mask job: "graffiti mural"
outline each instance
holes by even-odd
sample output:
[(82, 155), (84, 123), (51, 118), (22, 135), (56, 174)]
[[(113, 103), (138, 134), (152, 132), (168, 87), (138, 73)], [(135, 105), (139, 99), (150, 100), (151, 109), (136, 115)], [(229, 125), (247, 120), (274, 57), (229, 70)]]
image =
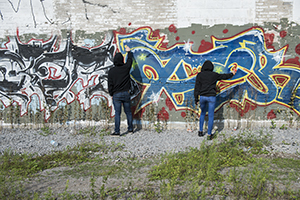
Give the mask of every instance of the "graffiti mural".
[[(70, 34), (65, 41), (60, 40), (58, 36), (53, 36), (46, 41), (36, 39), (32, 39), (26, 43), (21, 42), (17, 32), (17, 37), (10, 37), (0, 50), (0, 99), (5, 108), (16, 102), (20, 107), (21, 116), (27, 113), (34, 97), (38, 98), (39, 111), (44, 111), (46, 121), (51, 115), (51, 111), (55, 111), (61, 102), (71, 103), (78, 100), (84, 110), (90, 109), (94, 97), (104, 97), (111, 110), (111, 116), (114, 115), (112, 100), (107, 91), (107, 72), (113, 65), (113, 56), (118, 51), (124, 54), (126, 60), (125, 44), (130, 47), (134, 56), (134, 63), (131, 71), (132, 85), (135, 91), (131, 98), (137, 103), (133, 107), (135, 114), (143, 111), (148, 105), (159, 101), (163, 93), (167, 96), (165, 103), (170, 110), (195, 110), (193, 93), (195, 78), (205, 60), (211, 60), (214, 64), (216, 73), (227, 73), (233, 69), (237, 69), (236, 75), (231, 79), (218, 82), (218, 90), (216, 111), (227, 103), (242, 116), (250, 110), (254, 110), (259, 106), (267, 106), (273, 104), (278, 104), (290, 108), (300, 116), (300, 64), (297, 58), (285, 60), (288, 44), (277, 51), (270, 42), (269, 37), (261, 27), (253, 27), (231, 37), (219, 39), (211, 35), (211, 43), (202, 40), (198, 52), (192, 50), (193, 42), (189, 41), (175, 44), (167, 48), (166, 38), (157, 30), (153, 31), (150, 27), (142, 27), (129, 33), (123, 30), (116, 31), (112, 34), (108, 33), (102, 44), (95, 46), (95, 38), (84, 38), (84, 46), (75, 45)], [(169, 119), (169, 115), (166, 109), (162, 108), (159, 115)], [(170, 32), (175, 33), (177, 29), (173, 26), (169, 26)]]
[[(58, 50), (55, 45), (58, 41), (56, 36), (51, 37), (48, 41), (36, 40), (34, 39), (25, 44), (19, 41), (19, 37), (12, 38), (5, 44), (6, 48), (0, 50), (0, 99), (6, 108), (15, 102), (21, 106), (21, 116), (27, 113), (28, 107), (33, 95), (37, 95), (39, 101), (40, 111), (45, 111), (45, 119), (50, 118), (50, 111), (57, 109), (59, 102), (66, 101), (68, 104), (77, 99), (83, 106), (86, 111), (91, 105), (91, 99), (96, 96), (102, 96), (107, 98), (108, 105), (111, 106), (112, 102), (107, 90), (107, 74), (109, 69), (113, 64), (113, 56), (116, 50), (112, 35), (106, 34), (106, 40), (100, 45), (92, 48), (80, 47), (73, 44), (70, 36), (62, 47)], [(72, 91), (72, 87), (78, 82), (80, 82), (80, 91), (76, 94)]]
[(264, 31), (259, 27), (254, 27), (244, 31), (232, 37), (224, 39), (218, 39), (212, 36), (212, 47), (200, 53), (191, 51), (192, 42), (188, 42), (182, 43), (178, 43), (168, 48), (165, 47), (164, 38), (155, 33), (148, 27), (144, 27), (127, 34), (115, 33), (118, 47), (124, 54), (124, 46), (128, 45), (133, 51), (135, 63), (131, 73), (136, 82), (140, 84), (143, 89), (136, 106), (135, 113), (139, 112), (145, 107), (153, 102), (157, 102), (163, 93), (167, 94), (168, 99), (174, 106), (175, 110), (189, 109), (193, 109), (193, 93), (195, 78), (205, 60), (210, 60), (214, 63), (216, 72), (221, 73), (229, 73), (232, 68), (236, 68), (238, 73), (230, 80), (222, 81), (218, 82), (219, 93), (217, 96), (216, 110), (220, 109), (224, 104), (228, 103), (238, 111), (242, 115), (258, 106), (266, 106), (275, 103), (291, 108), (299, 115), (300, 113), (300, 93), (299, 86), (300, 66), (285, 61), (284, 57), (288, 47), (287, 45), (278, 50), (268, 50), (266, 46), (266, 41)]

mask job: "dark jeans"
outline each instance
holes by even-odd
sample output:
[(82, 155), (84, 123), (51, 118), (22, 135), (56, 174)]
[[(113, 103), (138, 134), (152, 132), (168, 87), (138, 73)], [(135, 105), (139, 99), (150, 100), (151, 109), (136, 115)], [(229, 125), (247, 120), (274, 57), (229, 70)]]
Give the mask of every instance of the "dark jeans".
[(115, 110), (115, 131), (116, 133), (120, 133), (120, 124), (121, 116), (120, 118), (122, 106), (123, 103), (124, 110), (127, 117), (128, 132), (129, 131), (133, 131), (133, 119), (130, 106), (130, 95), (127, 90), (122, 92), (119, 92), (114, 94), (113, 97), (113, 103)]
[(208, 127), (207, 134), (210, 135), (212, 134), (213, 125), (214, 121), (214, 112), (216, 100), (216, 97), (214, 96), (208, 96), (210, 97), (204, 96), (200, 96), (200, 103), (201, 113), (199, 123), (199, 127), (200, 131), (203, 131), (203, 126), (206, 113), (208, 110)]

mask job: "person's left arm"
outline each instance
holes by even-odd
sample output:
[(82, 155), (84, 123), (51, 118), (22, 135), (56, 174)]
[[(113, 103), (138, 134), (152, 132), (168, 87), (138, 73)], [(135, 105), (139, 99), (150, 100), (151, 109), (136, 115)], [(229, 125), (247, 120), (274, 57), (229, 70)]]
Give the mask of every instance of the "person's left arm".
[(234, 74), (232, 71), (231, 73), (225, 74), (218, 74), (217, 76), (217, 80), (224, 80), (232, 78), (234, 75)]

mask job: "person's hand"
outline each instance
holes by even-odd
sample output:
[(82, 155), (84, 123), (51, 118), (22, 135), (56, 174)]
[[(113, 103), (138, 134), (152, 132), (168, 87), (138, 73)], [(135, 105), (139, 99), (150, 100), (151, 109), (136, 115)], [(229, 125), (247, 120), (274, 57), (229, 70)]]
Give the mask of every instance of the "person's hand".
[(131, 50), (126, 44), (125, 48), (126, 52), (129, 52)]
[(237, 71), (237, 69), (233, 69), (231, 73), (233, 73), (233, 75), (235, 75)]

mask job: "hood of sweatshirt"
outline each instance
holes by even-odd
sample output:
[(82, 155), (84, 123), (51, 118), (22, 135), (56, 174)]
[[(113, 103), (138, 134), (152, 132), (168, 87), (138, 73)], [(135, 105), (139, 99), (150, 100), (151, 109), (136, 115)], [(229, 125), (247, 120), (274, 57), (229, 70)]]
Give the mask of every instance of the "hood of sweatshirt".
[(202, 66), (201, 70), (202, 72), (205, 71), (213, 71), (214, 70), (214, 66), (210, 60), (206, 60)]
[(116, 66), (120, 66), (124, 65), (124, 59), (122, 54), (120, 53), (116, 53), (115, 57), (114, 58), (114, 65)]

